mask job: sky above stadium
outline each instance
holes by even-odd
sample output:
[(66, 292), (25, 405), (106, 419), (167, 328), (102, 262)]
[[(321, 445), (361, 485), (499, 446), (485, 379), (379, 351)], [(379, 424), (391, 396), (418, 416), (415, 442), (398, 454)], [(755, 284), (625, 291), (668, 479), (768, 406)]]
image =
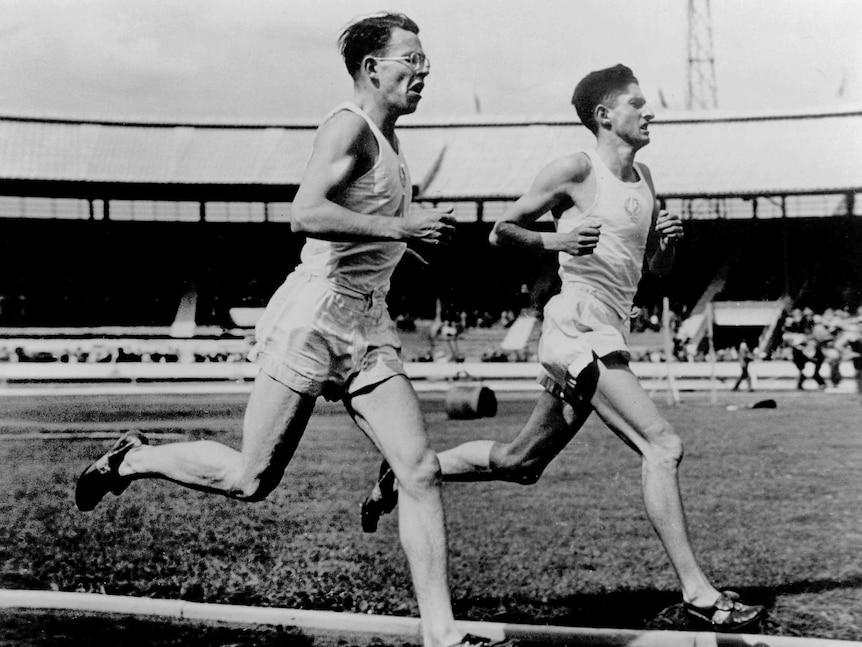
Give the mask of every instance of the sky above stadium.
[[(0, 0), (0, 114), (110, 119), (266, 121), (285, 123), (314, 121), (336, 103), (351, 96), (352, 86), (335, 47), (337, 36), (352, 18), (382, 9), (403, 10), (420, 25), (422, 43), (432, 62), (432, 71), (416, 121), (483, 114), (497, 116), (574, 116), (569, 100), (575, 81), (591, 70), (621, 62), (631, 66), (660, 111), (659, 93), (670, 111), (686, 107), (687, 0), (35, 0)], [(862, 104), (862, 3), (858, 0), (721, 0), (712, 2), (713, 45), (719, 107), (738, 113)]]

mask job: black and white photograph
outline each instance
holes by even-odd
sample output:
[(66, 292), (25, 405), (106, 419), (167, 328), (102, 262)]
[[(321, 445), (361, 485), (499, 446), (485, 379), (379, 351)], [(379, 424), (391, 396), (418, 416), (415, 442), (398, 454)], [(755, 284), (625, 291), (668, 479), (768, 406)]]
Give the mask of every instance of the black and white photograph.
[(862, 1), (833, 0), (0, 0), (0, 518), (0, 647), (582, 647), (835, 647), (862, 641)]

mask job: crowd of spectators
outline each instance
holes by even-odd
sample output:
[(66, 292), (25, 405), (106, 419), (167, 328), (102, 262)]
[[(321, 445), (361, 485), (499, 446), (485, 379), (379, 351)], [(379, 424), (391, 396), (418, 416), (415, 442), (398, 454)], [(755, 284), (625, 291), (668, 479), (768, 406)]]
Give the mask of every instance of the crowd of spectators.
[(858, 376), (862, 370), (862, 306), (853, 314), (843, 309), (828, 309), (819, 314), (813, 312), (810, 308), (793, 310), (785, 319), (783, 324), (782, 343), (773, 354), (773, 359), (783, 359), (792, 361), (799, 371), (798, 389), (802, 390), (808, 377), (805, 372), (806, 367), (810, 364), (813, 368), (810, 378), (814, 380), (820, 389), (826, 389), (827, 383), (821, 374), (821, 369), (825, 363), (828, 368), (829, 381), (836, 387), (842, 380), (840, 366), (843, 361), (852, 361)]
[[(769, 354), (736, 346), (713, 349), (717, 361), (735, 361), (745, 368), (751, 360), (791, 360), (799, 371), (798, 389), (803, 389), (807, 380), (814, 380), (820, 390), (827, 387), (827, 380), (836, 386), (842, 381), (840, 367), (843, 362), (853, 361), (858, 375), (862, 375), (862, 306), (853, 314), (844, 309), (828, 309), (818, 314), (809, 308), (792, 310), (785, 318), (778, 332), (778, 343)], [(231, 337), (226, 340), (155, 340), (137, 341), (71, 340), (65, 345), (55, 340), (50, 344), (40, 344), (32, 339), (29, 345), (17, 345), (12, 338), (7, 345), (0, 344), (0, 362), (118, 363), (122, 362), (167, 363), (244, 362), (251, 340)], [(459, 345), (462, 336), (471, 329), (500, 329), (500, 343), (517, 316), (513, 310), (494, 317), (490, 313), (441, 311), (433, 322), (421, 322), (428, 335), (428, 351), (407, 359), (411, 361), (465, 361), (465, 356)], [(634, 333), (660, 332), (662, 324), (657, 312), (644, 310), (632, 317)], [(662, 362), (666, 359), (664, 349), (654, 344), (639, 347), (636, 336), (632, 348), (632, 360), (640, 362)], [(481, 361), (524, 361), (533, 358), (529, 352), (513, 353), (489, 347), (482, 354)], [(683, 361), (705, 361), (709, 359), (709, 351), (704, 343), (694, 352), (687, 348), (681, 359), (682, 347), (678, 342), (672, 352)], [(417, 320), (407, 316), (396, 317), (397, 328), (406, 333), (417, 331)], [(671, 315), (670, 322), (672, 329), (677, 327), (681, 318)], [(525, 312), (536, 314), (532, 309)]]
[(77, 343), (68, 347), (59, 347), (53, 343), (50, 348), (41, 345), (37, 342), (32, 342), (26, 346), (0, 346), (0, 362), (11, 363), (33, 362), (44, 363), (54, 362), (71, 364), (78, 363), (121, 363), (126, 362), (165, 363), (237, 362), (245, 360), (245, 352), (236, 348), (236, 343), (231, 344), (232, 348), (219, 348), (217, 344), (210, 343), (204, 348), (185, 344), (181, 345), (169, 343), (162, 344), (149, 342), (145, 345), (131, 343), (127, 345), (109, 344), (95, 340), (87, 343)]

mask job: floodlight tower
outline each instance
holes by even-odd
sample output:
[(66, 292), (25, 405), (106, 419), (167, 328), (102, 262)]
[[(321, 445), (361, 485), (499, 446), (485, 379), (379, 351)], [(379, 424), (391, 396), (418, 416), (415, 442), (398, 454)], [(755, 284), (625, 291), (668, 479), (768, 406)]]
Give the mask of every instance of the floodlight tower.
[(688, 35), (687, 106), (689, 110), (718, 108), (715, 74), (710, 4), (710, 0), (688, 0)]

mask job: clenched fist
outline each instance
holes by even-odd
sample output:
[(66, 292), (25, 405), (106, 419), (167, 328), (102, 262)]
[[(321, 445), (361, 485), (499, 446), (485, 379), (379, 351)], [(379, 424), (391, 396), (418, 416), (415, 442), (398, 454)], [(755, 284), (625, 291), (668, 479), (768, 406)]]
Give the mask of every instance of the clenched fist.
[(682, 238), (684, 234), (682, 222), (678, 214), (672, 214), (662, 209), (659, 213), (656, 221), (655, 230), (659, 236), (660, 244), (663, 249), (667, 248), (670, 244)]
[(563, 234), (563, 251), (575, 256), (581, 256), (593, 254), (598, 243), (602, 224), (598, 219), (592, 218), (588, 218), (583, 222), (576, 226), (570, 231)]
[(455, 221), (452, 215), (453, 208), (443, 209), (415, 209), (404, 219), (405, 239), (436, 245), (446, 244), (450, 241), (455, 231)]

